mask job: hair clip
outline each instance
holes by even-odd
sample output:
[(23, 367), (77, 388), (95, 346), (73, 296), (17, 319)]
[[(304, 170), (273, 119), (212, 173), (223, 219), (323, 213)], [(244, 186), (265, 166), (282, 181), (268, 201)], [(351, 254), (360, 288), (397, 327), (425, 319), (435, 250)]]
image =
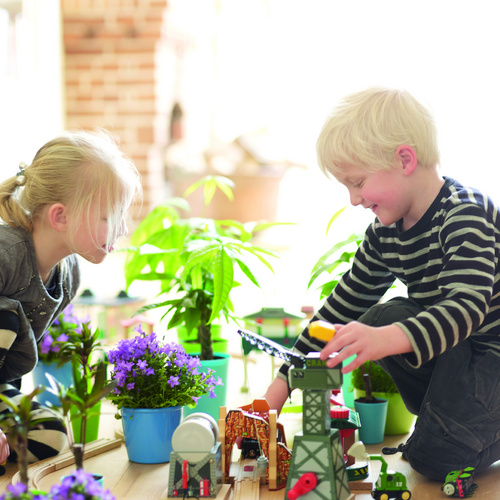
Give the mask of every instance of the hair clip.
[(26, 163), (22, 162), (19, 165), (19, 171), (16, 175), (16, 184), (20, 186), (24, 185), (26, 181), (25, 173), (25, 169), (29, 166)]

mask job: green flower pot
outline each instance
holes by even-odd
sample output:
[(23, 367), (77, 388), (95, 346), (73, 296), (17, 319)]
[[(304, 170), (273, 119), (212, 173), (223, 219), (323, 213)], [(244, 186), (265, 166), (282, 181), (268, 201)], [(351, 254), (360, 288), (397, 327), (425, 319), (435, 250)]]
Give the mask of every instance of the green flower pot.
[(215, 386), (214, 391), (216, 398), (212, 398), (208, 395), (205, 395), (200, 398), (196, 407), (192, 408), (185, 407), (183, 412), (184, 416), (194, 413), (204, 412), (208, 414), (218, 421), (219, 415), (219, 406), (226, 406), (228, 374), (229, 370), (230, 355), (226, 353), (214, 352), (215, 359), (209, 360), (201, 360), (201, 370), (205, 373), (210, 369), (215, 370), (215, 375), (222, 379), (223, 385)]

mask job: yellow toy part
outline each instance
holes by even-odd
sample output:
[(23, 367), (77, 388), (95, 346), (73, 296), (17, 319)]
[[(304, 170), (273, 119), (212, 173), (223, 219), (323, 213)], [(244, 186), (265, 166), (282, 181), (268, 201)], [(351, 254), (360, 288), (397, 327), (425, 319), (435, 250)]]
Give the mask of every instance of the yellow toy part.
[(336, 332), (335, 328), (332, 324), (322, 320), (316, 320), (310, 324), (308, 329), (309, 335), (322, 341), (327, 342), (332, 339)]

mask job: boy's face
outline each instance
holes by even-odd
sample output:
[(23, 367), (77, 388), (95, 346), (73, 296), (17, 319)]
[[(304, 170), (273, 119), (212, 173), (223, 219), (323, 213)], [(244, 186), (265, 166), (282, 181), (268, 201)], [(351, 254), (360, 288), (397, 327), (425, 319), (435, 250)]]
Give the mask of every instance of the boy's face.
[(410, 209), (410, 200), (406, 188), (407, 184), (404, 181), (401, 169), (394, 167), (389, 170), (381, 170), (374, 172), (369, 172), (357, 166), (348, 166), (344, 170), (341, 176), (335, 177), (338, 181), (347, 187), (350, 197), (350, 201), (353, 206), (361, 205), (365, 208), (370, 209), (376, 216), (383, 225), (389, 225), (394, 223), (405, 217)]

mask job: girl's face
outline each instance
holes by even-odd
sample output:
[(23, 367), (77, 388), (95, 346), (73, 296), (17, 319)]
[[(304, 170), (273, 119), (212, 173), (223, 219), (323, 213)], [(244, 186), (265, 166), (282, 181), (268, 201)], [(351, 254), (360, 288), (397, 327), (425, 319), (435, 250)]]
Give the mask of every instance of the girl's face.
[(349, 166), (344, 169), (342, 176), (338, 176), (337, 180), (347, 187), (350, 197), (351, 204), (355, 206), (361, 205), (365, 208), (370, 209), (377, 217), (383, 225), (390, 225), (404, 218), (409, 212), (411, 208), (411, 202), (409, 194), (406, 189), (407, 185), (402, 174), (402, 170), (397, 167), (392, 168), (389, 170), (381, 170), (374, 172), (369, 172), (357, 166)]
[[(74, 235), (72, 244), (74, 253), (76, 253), (86, 260), (92, 263), (101, 263), (105, 258), (114, 248), (114, 242), (108, 242), (111, 221), (108, 219), (108, 215), (106, 209), (107, 205), (104, 203), (99, 204), (93, 203), (90, 208), (88, 218), (84, 215), (77, 230)], [(116, 237), (119, 237), (127, 234), (126, 225), (123, 219)]]

